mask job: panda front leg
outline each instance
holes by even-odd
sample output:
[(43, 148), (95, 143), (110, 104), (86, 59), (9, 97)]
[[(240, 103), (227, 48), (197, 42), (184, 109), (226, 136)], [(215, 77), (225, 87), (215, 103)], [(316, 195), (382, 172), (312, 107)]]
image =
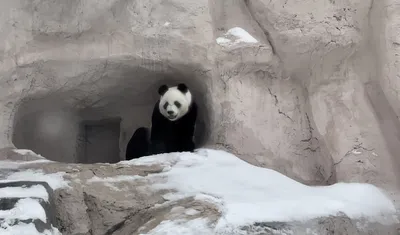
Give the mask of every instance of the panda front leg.
[(167, 145), (166, 146), (165, 142), (161, 141), (153, 141), (150, 145), (150, 155), (162, 154), (163, 153), (168, 153), (168, 151), (166, 147)]

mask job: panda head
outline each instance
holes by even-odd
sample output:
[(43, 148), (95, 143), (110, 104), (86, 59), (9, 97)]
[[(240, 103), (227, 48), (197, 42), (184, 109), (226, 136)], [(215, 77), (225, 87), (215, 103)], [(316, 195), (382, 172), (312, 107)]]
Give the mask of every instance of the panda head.
[(169, 87), (165, 85), (160, 86), (158, 92), (161, 97), (160, 99), (159, 106), (160, 113), (170, 121), (175, 121), (186, 115), (189, 110), (190, 106), (192, 102), (192, 95), (188, 88), (185, 84), (182, 83), (177, 86), (173, 87)]

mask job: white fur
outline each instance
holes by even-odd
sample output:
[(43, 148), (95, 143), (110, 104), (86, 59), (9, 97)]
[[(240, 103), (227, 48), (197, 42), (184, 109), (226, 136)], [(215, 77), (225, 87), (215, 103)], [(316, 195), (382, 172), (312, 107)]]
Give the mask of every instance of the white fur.
[[(161, 95), (159, 106), (160, 113), (165, 117), (172, 121), (176, 121), (187, 113), (191, 104), (192, 100), (192, 96), (190, 91), (189, 90), (185, 93), (183, 93), (177, 89), (177, 86), (173, 87), (170, 87), (162, 97)], [(177, 100), (181, 105), (180, 109), (173, 103)], [(173, 113), (173, 117), (169, 117), (168, 111), (172, 111)], [(164, 109), (164, 105), (167, 101), (169, 105), (168, 105), (167, 109)]]

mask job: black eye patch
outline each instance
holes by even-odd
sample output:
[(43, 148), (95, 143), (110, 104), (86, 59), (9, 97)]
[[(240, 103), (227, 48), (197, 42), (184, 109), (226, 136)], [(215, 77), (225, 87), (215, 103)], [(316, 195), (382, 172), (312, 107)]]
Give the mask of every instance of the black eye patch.
[(177, 108), (180, 108), (181, 107), (181, 103), (180, 103), (177, 101), (175, 101), (174, 104)]
[(167, 101), (163, 106), (164, 109), (168, 109), (167, 108), (169, 104)]

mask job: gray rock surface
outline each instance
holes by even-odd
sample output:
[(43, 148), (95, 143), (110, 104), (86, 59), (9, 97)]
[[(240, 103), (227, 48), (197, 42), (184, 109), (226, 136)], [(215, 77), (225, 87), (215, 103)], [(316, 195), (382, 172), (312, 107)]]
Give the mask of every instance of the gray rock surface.
[[(74, 235), (101, 235), (105, 234), (122, 235), (146, 234), (166, 222), (171, 221), (195, 221), (201, 219), (207, 219), (210, 229), (209, 233), (200, 226), (197, 234), (209, 234), (228, 235), (224, 233), (216, 233), (212, 232), (217, 222), (222, 217), (223, 210), (212, 200), (198, 197), (186, 196), (180, 198), (170, 197), (169, 193), (178, 191), (170, 189), (159, 189), (154, 190), (153, 186), (167, 183), (168, 179), (160, 173), (175, 167), (180, 168), (191, 167), (191, 164), (196, 164), (190, 160), (175, 162), (166, 162), (161, 165), (147, 163), (142, 165), (124, 164), (69, 164), (65, 163), (32, 161), (28, 163), (19, 162), (18, 173), (40, 171), (46, 174), (50, 174), (63, 172), (63, 178), (69, 186), (56, 188), (51, 195), (54, 200), (49, 215), (50, 221), (58, 226), (59, 231), (63, 234)], [(323, 217), (304, 221), (278, 222), (258, 222), (248, 226), (234, 229), (228, 234), (235, 235), (280, 235), (284, 234), (311, 235), (351, 234), (358, 235), (398, 235), (400, 228), (398, 220), (390, 214), (387, 220), (374, 222), (364, 219), (351, 219), (341, 212), (336, 216)], [(164, 235), (171, 227), (162, 231)], [(210, 199), (216, 197), (209, 195)], [(29, 174), (23, 176), (29, 178)]]
[[(333, 0), (307, 1), (251, 0), (215, 1), (197, 0), (79, 1), (42, 1), (5, 0), (0, 3), (0, 95), (0, 147), (15, 147), (33, 150), (46, 158), (68, 163), (114, 162), (124, 158), (126, 145), (136, 127), (148, 126), (153, 105), (157, 98), (156, 90), (159, 84), (185, 82), (192, 88), (198, 102), (201, 114), (196, 130), (196, 140), (202, 146), (224, 148), (252, 164), (274, 169), (294, 179), (307, 184), (324, 185), (340, 181), (349, 182), (368, 182), (385, 189), (396, 204), (400, 204), (399, 114), (399, 30), (397, 16), (400, 12), (398, 0), (337, 1)], [(256, 43), (217, 44), (217, 40), (234, 27), (240, 27), (257, 39)], [(98, 127), (88, 139), (85, 124), (88, 120)], [(68, 197), (71, 202), (85, 198)]]
[[(56, 215), (59, 230), (64, 234), (84, 234), (90, 235), (110, 234), (119, 235), (138, 234), (151, 230), (165, 220), (171, 220), (205, 218), (209, 219), (211, 223), (216, 221), (221, 214), (217, 207), (213, 204), (190, 197), (168, 203), (162, 196), (167, 192), (162, 190), (156, 193), (144, 190), (151, 185), (149, 180), (132, 180), (139, 176), (144, 177), (150, 174), (160, 173), (164, 167), (159, 165), (139, 166), (100, 164), (86, 164), (44, 163), (33, 163), (21, 165), (19, 171), (32, 170), (42, 170), (47, 173), (65, 172), (64, 179), (68, 181), (70, 187), (60, 188), (54, 191)], [(198, 212), (191, 214), (184, 214), (187, 209)], [(163, 182), (161, 178), (157, 180), (151, 183)]]
[(336, 216), (332, 216), (320, 218), (304, 222), (300, 222), (282, 223), (278, 222), (266, 223), (257, 223), (251, 226), (243, 227), (242, 229), (250, 234), (259, 235), (280, 235), (285, 234), (308, 235), (368, 235), (373, 234), (398, 235), (400, 231), (400, 225), (393, 224), (391, 225), (384, 225), (377, 223), (369, 223), (362, 220), (352, 220), (344, 215), (340, 215)]

